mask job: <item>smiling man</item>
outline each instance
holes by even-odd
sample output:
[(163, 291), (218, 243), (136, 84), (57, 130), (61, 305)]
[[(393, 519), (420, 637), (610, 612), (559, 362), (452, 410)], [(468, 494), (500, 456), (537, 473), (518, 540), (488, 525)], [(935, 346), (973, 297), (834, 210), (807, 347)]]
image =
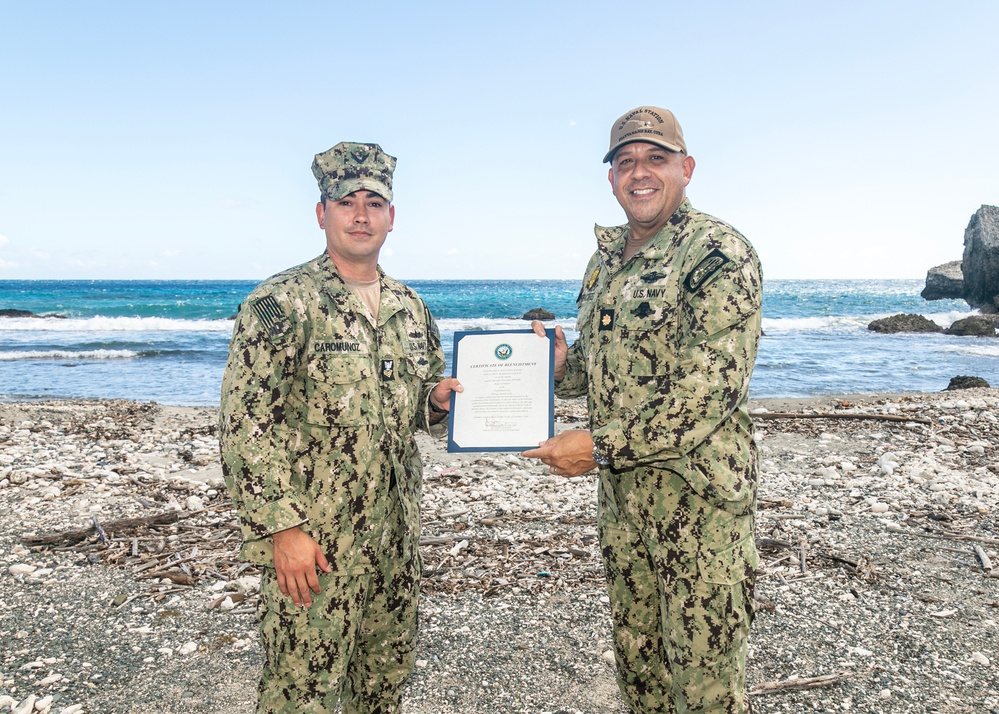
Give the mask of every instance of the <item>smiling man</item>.
[(399, 713), (402, 687), (413, 668), (420, 572), (419, 541), (422, 464), (413, 433), (417, 428), (442, 430), (452, 391), (462, 389), (455, 379), (441, 379), (445, 364), (436, 326), (426, 305), (411, 289), (385, 275), (376, 261), (394, 222), (392, 175), (397, 160), (375, 144), (344, 142), (316, 156), (312, 168), (322, 194), (315, 213), (326, 238), (326, 250), (316, 259), (267, 279), (248, 296), (239, 309), (223, 381), (220, 411), (220, 443), (224, 476), (243, 525), (243, 558), (262, 566), (260, 628), (266, 658), (258, 691), (257, 712), (308, 713), (333, 712), (340, 700), (344, 714)]
[(758, 558), (754, 543), (757, 455), (746, 398), (761, 331), (761, 267), (751, 244), (732, 227), (693, 208), (684, 194), (695, 167), (676, 119), (668, 110), (646, 106), (630, 111), (614, 123), (605, 162), (611, 163), (607, 179), (629, 222), (623, 226), (596, 229), (598, 249), (589, 262), (577, 302), (579, 339), (569, 349), (559, 328), (556, 332), (556, 394), (565, 397), (588, 395), (589, 429), (565, 431), (523, 455), (539, 458), (557, 475), (574, 476), (599, 467), (598, 524), (612, 610), (619, 685), (626, 702), (634, 713), (748, 712), (745, 684), (747, 638), (753, 616), (753, 591)]

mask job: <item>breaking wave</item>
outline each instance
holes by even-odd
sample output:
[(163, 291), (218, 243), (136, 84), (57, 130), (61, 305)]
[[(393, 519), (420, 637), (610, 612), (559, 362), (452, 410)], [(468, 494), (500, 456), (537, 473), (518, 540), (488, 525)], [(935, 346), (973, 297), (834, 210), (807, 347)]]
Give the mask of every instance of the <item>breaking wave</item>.
[(127, 359), (140, 357), (141, 353), (131, 350), (111, 350), (102, 349), (81, 351), (61, 350), (37, 351), (26, 350), (22, 351), (0, 351), (0, 361), (35, 360), (104, 360)]

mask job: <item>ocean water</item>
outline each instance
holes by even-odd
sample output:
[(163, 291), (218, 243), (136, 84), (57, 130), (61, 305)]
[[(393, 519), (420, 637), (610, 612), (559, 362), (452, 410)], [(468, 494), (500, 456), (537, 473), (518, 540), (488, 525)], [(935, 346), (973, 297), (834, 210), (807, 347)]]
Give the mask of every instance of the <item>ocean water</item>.
[[(18, 309), (64, 317), (0, 318), (0, 400), (52, 398), (121, 398), (175, 405), (217, 406), (233, 316), (240, 302), (255, 285), (256, 281), (0, 281), (0, 309)], [(973, 314), (962, 300), (928, 302), (919, 297), (923, 280), (772, 280), (764, 284), (764, 333), (750, 389), (753, 397), (790, 397), (830, 394), (937, 391), (944, 389), (953, 375), (976, 375), (999, 387), (999, 339), (917, 334), (881, 335), (866, 330), (870, 320), (899, 313), (921, 313), (945, 327), (961, 317)], [(575, 280), (527, 281), (413, 281), (406, 281), (424, 297), (436, 317), (450, 365), (453, 334), (458, 330), (527, 328), (520, 315), (537, 306), (551, 310), (571, 341), (575, 338), (575, 300), (580, 284)]]

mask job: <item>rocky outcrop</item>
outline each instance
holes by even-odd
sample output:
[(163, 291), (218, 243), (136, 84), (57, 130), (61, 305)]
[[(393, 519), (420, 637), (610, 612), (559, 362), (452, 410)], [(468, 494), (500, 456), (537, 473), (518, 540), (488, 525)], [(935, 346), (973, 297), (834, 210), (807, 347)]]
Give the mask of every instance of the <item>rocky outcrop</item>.
[(955, 376), (950, 381), (945, 391), (952, 391), (964, 389), (983, 388), (990, 388), (990, 384), (982, 378), (975, 376)]
[(977, 315), (957, 320), (946, 330), (946, 334), (960, 336), (996, 337), (997, 324), (996, 315)]
[(934, 333), (944, 331), (941, 326), (925, 317), (917, 314), (900, 314), (872, 321), (868, 326), (869, 330), (882, 333), (915, 332), (920, 333)]
[(954, 321), (949, 328), (945, 329), (933, 321), (921, 315), (913, 314), (898, 314), (885, 318), (875, 320), (868, 324), (868, 329), (875, 332), (886, 333), (943, 333), (956, 336), (996, 337), (999, 329), (999, 315), (974, 315)]
[(0, 317), (15, 318), (60, 318), (65, 319), (66, 316), (57, 314), (36, 314), (30, 311), (18, 309), (0, 309)]
[(973, 308), (979, 309), (983, 313), (999, 314), (999, 207), (984, 204), (972, 217), (965, 231), (963, 260), (947, 263), (930, 269), (921, 296), (928, 300), (955, 298), (965, 300)]
[(553, 320), (555, 319), (555, 314), (542, 308), (534, 308), (525, 313), (522, 319), (529, 320), (538, 320), (542, 321)]
[(954, 299), (963, 299), (964, 293), (964, 279), (962, 269), (962, 261), (953, 261), (932, 268), (927, 272), (926, 283), (920, 294), (925, 300)]
[(962, 265), (964, 276), (964, 299), (974, 308), (978, 308), (984, 313), (999, 313), (999, 207), (983, 205), (972, 218), (965, 232), (965, 244)]

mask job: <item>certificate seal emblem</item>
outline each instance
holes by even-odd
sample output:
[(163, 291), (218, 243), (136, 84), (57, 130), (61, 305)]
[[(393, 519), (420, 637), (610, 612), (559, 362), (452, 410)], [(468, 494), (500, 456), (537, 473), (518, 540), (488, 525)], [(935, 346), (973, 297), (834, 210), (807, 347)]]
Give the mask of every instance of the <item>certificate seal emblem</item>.
[(510, 345), (503, 343), (496, 347), (494, 353), (497, 358), (501, 360), (506, 360), (512, 355), (513, 351)]

